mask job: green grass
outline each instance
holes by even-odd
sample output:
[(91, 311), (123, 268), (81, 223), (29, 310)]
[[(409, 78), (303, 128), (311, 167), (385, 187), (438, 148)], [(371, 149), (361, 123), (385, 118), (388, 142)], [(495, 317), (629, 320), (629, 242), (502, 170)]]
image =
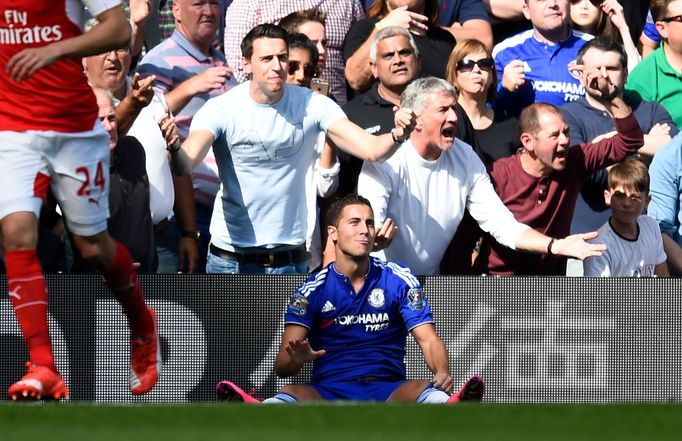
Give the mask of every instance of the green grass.
[(0, 405), (0, 440), (20, 440), (72, 441), (81, 440), (151, 441), (194, 440), (268, 440), (276, 441), (313, 439), (323, 441), (331, 440), (394, 441), (459, 440), (557, 440), (610, 440), (627, 441), (682, 440), (682, 404), (558, 405), (506, 405), (492, 404), (451, 406), (439, 405), (333, 405), (261, 406), (230, 404), (141, 405), (121, 406), (68, 403), (25, 404), (8, 403)]

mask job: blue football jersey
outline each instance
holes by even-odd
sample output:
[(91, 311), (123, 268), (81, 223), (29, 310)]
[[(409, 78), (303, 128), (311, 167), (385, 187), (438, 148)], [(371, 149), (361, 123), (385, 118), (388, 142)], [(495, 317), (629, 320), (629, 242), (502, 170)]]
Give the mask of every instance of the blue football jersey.
[[(586, 42), (594, 36), (573, 30), (567, 39), (554, 45), (550, 45), (539, 41), (535, 37), (532, 29), (508, 38), (494, 47), (493, 56), (496, 64), (498, 79), (498, 98), (496, 104), (496, 109), (518, 116), (522, 109), (535, 102), (544, 102), (559, 106), (567, 102), (576, 100), (585, 94), (584, 87), (580, 84), (579, 75), (572, 73), (570, 67), (576, 60), (578, 52)], [(526, 83), (513, 93), (506, 91), (502, 86), (502, 82), (504, 67), (514, 60), (523, 60)]]
[(427, 323), (433, 323), (431, 311), (420, 284), (408, 268), (370, 257), (370, 267), (362, 290), (356, 294), (347, 276), (337, 272), (333, 263), (310, 277), (293, 295), (285, 313), (285, 324), (298, 324), (309, 329), (309, 341), (314, 350), (326, 349), (326, 354), (313, 363), (312, 382), (319, 383), (327, 379), (336, 381), (353, 380), (365, 377), (380, 379), (404, 379), (406, 374), (404, 360), (407, 333), (415, 327)]

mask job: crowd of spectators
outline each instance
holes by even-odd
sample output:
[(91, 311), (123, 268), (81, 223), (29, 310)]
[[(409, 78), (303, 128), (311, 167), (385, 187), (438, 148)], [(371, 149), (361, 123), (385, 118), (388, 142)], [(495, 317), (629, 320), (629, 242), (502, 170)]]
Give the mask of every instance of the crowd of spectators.
[[(129, 46), (82, 59), (84, 72), (97, 97), (103, 124), (110, 129), (112, 146), (109, 232), (129, 249), (141, 272), (310, 272), (334, 259), (334, 247), (326, 233), (325, 214), (331, 201), (356, 192), (371, 201), (377, 220), (376, 255), (405, 264), (416, 274), (583, 275), (581, 259), (588, 259), (591, 275), (665, 276), (666, 258), (672, 275), (682, 274), (682, 139), (677, 128), (682, 122), (682, 0), (124, 0), (132, 32)], [(38, 252), (45, 269), (64, 271), (88, 270), (55, 203), (45, 203), (41, 217)], [(644, 253), (640, 266), (620, 275), (603, 244), (619, 247), (618, 239), (657, 247)], [(636, 233), (623, 235), (622, 204), (640, 211), (629, 225)], [(612, 178), (609, 167), (636, 159), (641, 166), (621, 167)], [(636, 180), (622, 174), (637, 171)]]

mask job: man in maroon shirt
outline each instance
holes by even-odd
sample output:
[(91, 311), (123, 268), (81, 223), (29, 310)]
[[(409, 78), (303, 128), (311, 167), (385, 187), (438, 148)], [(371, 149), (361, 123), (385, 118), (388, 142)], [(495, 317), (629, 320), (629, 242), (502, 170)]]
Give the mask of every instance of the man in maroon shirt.
[[(523, 149), (519, 154), (498, 160), (488, 167), (491, 179), (501, 199), (519, 221), (551, 237), (563, 238), (569, 235), (576, 200), (583, 182), (594, 172), (624, 159), (643, 145), (643, 134), (631, 110), (621, 97), (618, 89), (610, 80), (604, 67), (589, 71), (577, 66), (583, 84), (592, 96), (598, 96), (601, 103), (613, 118), (617, 132), (615, 136), (593, 143), (571, 147), (567, 125), (561, 113), (555, 106), (544, 103), (535, 103), (522, 111), (519, 122)], [(546, 255), (533, 255), (505, 248), (489, 236), (485, 238), (475, 266), (477, 271), (500, 275), (565, 275), (566, 258), (552, 254), (552, 241), (548, 246)]]

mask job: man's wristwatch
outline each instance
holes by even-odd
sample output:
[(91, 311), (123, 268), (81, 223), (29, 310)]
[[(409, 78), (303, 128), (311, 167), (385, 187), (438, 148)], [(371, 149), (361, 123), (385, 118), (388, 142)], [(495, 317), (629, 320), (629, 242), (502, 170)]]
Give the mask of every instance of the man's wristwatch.
[(200, 238), (200, 231), (198, 230), (191, 231), (181, 230), (180, 233), (181, 237), (190, 238), (194, 239), (198, 241)]

